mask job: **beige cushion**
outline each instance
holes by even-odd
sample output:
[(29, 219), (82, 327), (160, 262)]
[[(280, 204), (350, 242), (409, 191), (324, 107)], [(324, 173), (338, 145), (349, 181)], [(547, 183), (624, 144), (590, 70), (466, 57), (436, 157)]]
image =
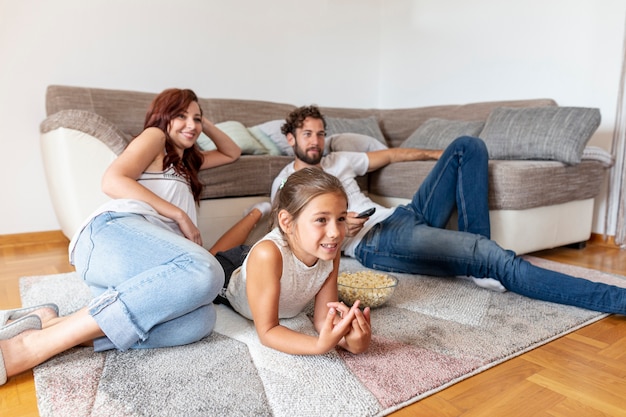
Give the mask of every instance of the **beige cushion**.
[(433, 118), (428, 120), (412, 133), (407, 140), (402, 143), (399, 147), (406, 148), (429, 149), (444, 149), (455, 139), (462, 136), (468, 136), (477, 137), (484, 125), (484, 121), (472, 121), (452, 120)]

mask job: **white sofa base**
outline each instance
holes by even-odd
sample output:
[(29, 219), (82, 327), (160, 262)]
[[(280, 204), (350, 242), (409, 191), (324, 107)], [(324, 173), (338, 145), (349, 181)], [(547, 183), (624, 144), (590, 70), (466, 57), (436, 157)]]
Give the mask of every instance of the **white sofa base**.
[[(584, 242), (590, 239), (593, 217), (594, 198), (589, 199), (572, 201), (566, 203), (521, 210), (490, 210), (490, 216), (492, 239), (504, 248), (509, 249), (521, 255), (527, 253), (561, 246), (575, 242)], [(373, 200), (382, 205), (392, 206), (409, 203), (409, 199), (394, 198), (369, 195)], [(456, 219), (452, 219), (450, 227), (456, 224)]]

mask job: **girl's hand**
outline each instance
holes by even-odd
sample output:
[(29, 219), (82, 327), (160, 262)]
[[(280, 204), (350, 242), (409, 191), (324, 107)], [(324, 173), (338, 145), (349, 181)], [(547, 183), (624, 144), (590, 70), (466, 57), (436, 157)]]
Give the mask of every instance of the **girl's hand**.
[[(329, 303), (329, 308), (326, 319), (319, 331), (318, 342), (318, 348), (321, 353), (325, 353), (335, 348), (341, 341), (347, 333), (351, 331), (352, 321), (355, 320), (355, 312), (346, 306), (339, 303)], [(339, 313), (340, 319), (336, 318)]]
[[(358, 299), (348, 311), (353, 313), (354, 318), (351, 322), (351, 326), (348, 330), (344, 337), (344, 339), (339, 345), (350, 352), (356, 354), (366, 351), (369, 346), (371, 339), (371, 325), (370, 308), (366, 307), (362, 312), (359, 308), (360, 302)], [(344, 311), (349, 308), (341, 303), (337, 303), (343, 306)], [(329, 307), (336, 303), (328, 303)]]

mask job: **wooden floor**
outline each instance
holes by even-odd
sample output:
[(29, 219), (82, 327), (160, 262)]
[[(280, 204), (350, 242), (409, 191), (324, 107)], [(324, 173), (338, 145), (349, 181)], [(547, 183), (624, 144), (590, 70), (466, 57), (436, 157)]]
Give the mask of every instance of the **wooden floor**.
[[(508, 416), (549, 416), (554, 417), (577, 416), (626, 416), (626, 316), (611, 316), (477, 375), (392, 414), (395, 417), (422, 416)], [(51, 274), (73, 271), (67, 260), (67, 241), (59, 232), (0, 236), (0, 309), (20, 307), (18, 280), (22, 276)], [(626, 251), (601, 243), (589, 243), (584, 250), (561, 248), (533, 254), (549, 259), (619, 274), (626, 275)], [(32, 371), (10, 379), (0, 390), (0, 416), (38, 416)]]

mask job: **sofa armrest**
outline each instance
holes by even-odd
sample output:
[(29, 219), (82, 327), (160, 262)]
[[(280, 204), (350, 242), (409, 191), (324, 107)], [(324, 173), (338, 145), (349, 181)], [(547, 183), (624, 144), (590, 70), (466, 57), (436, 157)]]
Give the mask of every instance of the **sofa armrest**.
[(59, 127), (41, 134), (40, 141), (44, 170), (53, 207), (58, 221), (62, 231), (66, 237), (71, 238), (85, 219), (98, 207), (109, 199), (101, 190), (101, 179), (104, 172), (117, 155), (104, 143), (100, 139), (78, 130)]
[(121, 154), (128, 144), (130, 140), (118, 127), (103, 117), (90, 111), (73, 109), (71, 110), (62, 110), (46, 118), (40, 125), (40, 133), (44, 134), (60, 128), (70, 129), (84, 133), (93, 138), (99, 140), (113, 151), (117, 155)]

